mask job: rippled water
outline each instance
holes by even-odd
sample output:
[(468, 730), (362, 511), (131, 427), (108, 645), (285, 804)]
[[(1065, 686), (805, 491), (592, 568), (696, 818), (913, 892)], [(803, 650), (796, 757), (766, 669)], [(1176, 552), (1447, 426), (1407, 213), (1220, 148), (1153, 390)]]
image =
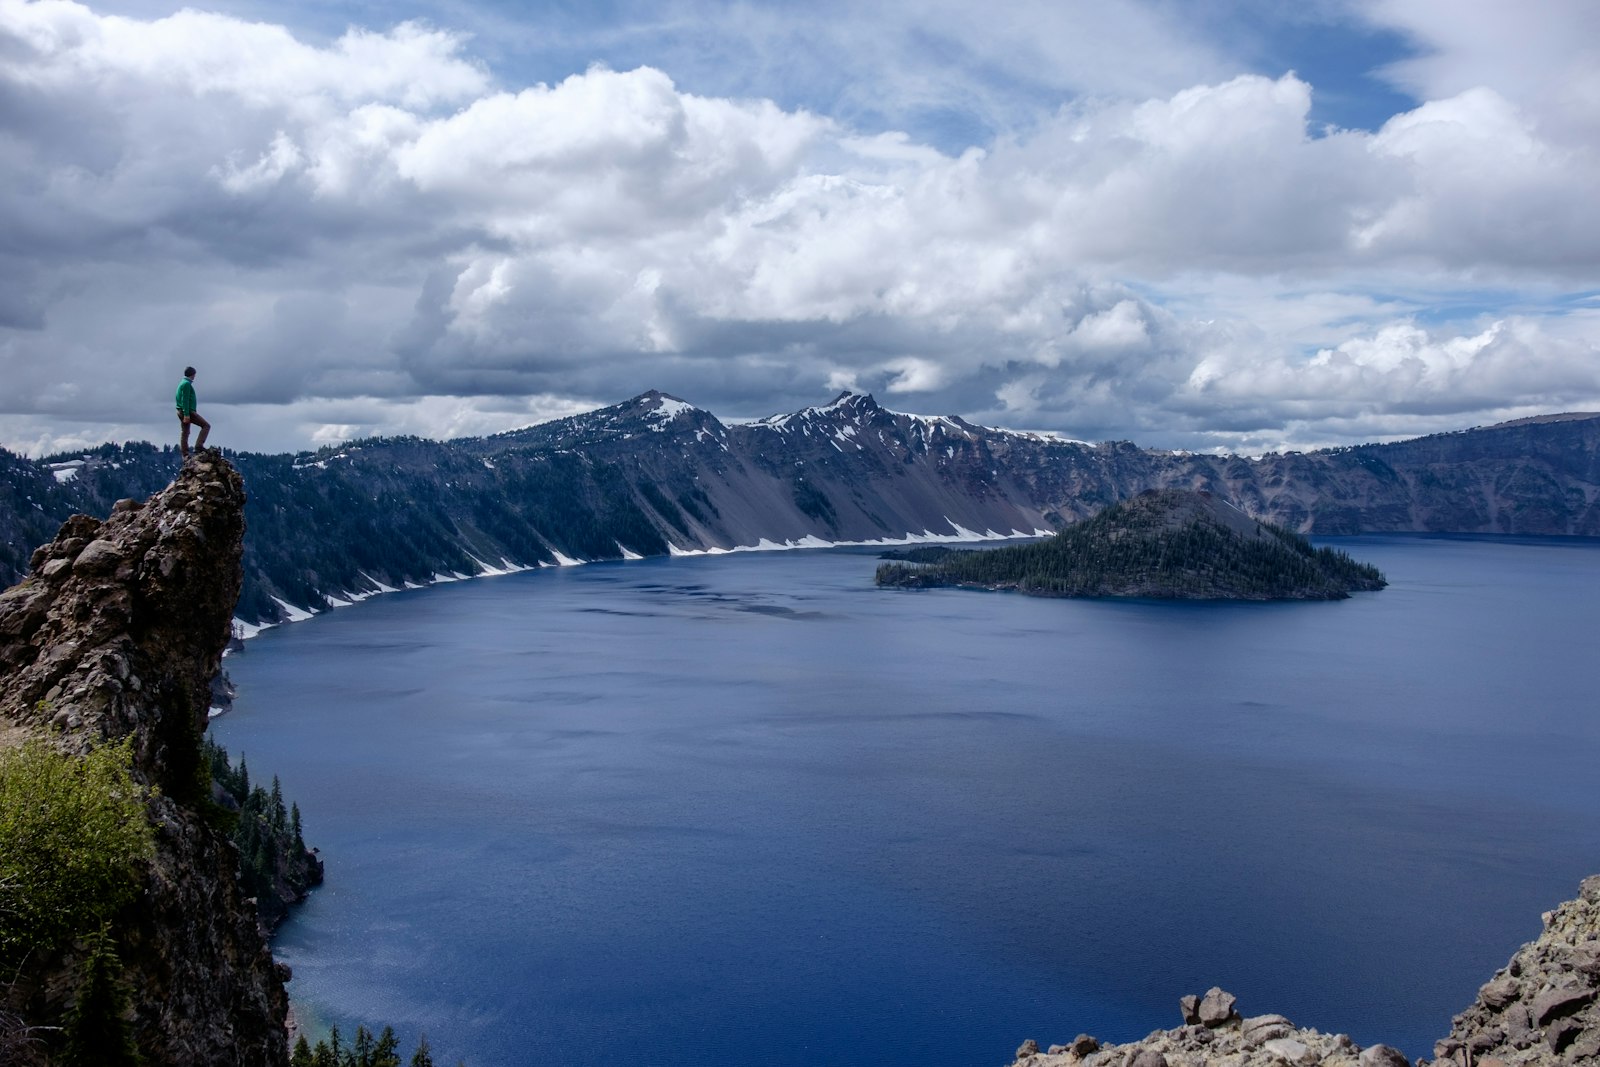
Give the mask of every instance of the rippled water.
[(1239, 995), (1241, 1007), (1425, 1054), (1485, 979), (1600, 862), (1600, 735), (1592, 660), (1600, 608), (1600, 544), (1370, 537), (1337, 543), (1388, 572), (1391, 588), (1338, 603), (1213, 605), (1068, 601), (954, 591), (876, 591), (868, 551), (801, 552), (589, 565), (398, 593), (262, 635), (228, 663), (241, 698), (213, 730), (259, 779), (277, 772), (327, 861), (327, 884), (279, 933), (299, 1011), (317, 1024), (394, 1023), (406, 1046), (425, 1028), (441, 1062), (493, 1065), (639, 1063), (996, 1065), (1028, 1036), (1047, 1044), (1084, 1031), (1121, 1041), (1178, 1023), (1177, 997), (1218, 983)]

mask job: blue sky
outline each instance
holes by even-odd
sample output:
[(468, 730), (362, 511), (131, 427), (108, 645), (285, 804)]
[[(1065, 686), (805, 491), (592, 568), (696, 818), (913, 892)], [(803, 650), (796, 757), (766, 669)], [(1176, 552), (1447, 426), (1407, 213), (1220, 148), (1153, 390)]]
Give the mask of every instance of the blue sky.
[[(940, 98), (902, 107), (873, 88), (881, 57), (864, 48), (860, 63), (843, 63), (820, 26), (851, 27), (863, 6), (852, 2), (790, 5), (633, 2), (495, 3), (342, 2), (303, 4), (245, 2), (199, 5), (249, 20), (287, 24), (305, 39), (331, 43), (352, 26), (383, 28), (409, 19), (472, 35), (471, 51), (506, 87), (557, 81), (597, 63), (622, 71), (646, 64), (666, 70), (683, 90), (699, 94), (769, 98), (788, 109), (809, 109), (866, 129), (895, 128), (952, 152), (983, 143), (1095, 86), (1075, 81), (1072, 71), (1015, 71), (1002, 57), (982, 54), (936, 24), (923, 24), (914, 5), (893, 23), (897, 61), (950, 78)], [(1284, 4), (1263, 0), (1198, 0), (1153, 6), (1179, 36), (1202, 42), (1221, 72), (1277, 76), (1292, 70), (1317, 87), (1312, 124), (1375, 130), (1389, 117), (1420, 102), (1384, 76), (1383, 67), (1418, 53), (1420, 44), (1405, 34), (1359, 17), (1343, 5), (1328, 3)], [(751, 18), (764, 23), (783, 48), (757, 51), (733, 26)], [(146, 17), (170, 15), (173, 3), (141, 2), (103, 4), (95, 10)], [(999, 98), (1010, 111), (1000, 115), (973, 98), (979, 92)], [(760, 12), (779, 13), (769, 23)]]
[(1253, 452), (1407, 436), (1550, 411), (1600, 409), (1600, 6), (1552, 0), (1525, 9), (1471, 0), (1200, 0), (818, 3), (297, 3), (0, 0), (0, 305), (0, 446), (36, 454), (118, 439), (171, 437), (165, 394), (185, 362), (201, 367), (201, 400), (228, 445), (288, 451), (379, 432), (451, 436), (496, 431), (662, 388), (726, 417), (752, 417), (824, 401), (841, 388), (869, 389), (890, 407), (1153, 446)]

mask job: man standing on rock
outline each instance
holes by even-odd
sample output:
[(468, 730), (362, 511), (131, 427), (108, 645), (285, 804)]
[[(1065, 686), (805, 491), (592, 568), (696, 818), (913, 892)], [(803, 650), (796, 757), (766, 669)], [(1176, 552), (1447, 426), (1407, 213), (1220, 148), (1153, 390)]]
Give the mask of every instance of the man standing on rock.
[(198, 414), (196, 408), (196, 396), (192, 381), (197, 371), (192, 367), (185, 367), (183, 378), (178, 385), (175, 398), (177, 413), (181, 426), (180, 451), (186, 459), (190, 454), (188, 441), (191, 423), (200, 427), (200, 432), (195, 444), (196, 450), (204, 448), (210, 427), (208, 421)]

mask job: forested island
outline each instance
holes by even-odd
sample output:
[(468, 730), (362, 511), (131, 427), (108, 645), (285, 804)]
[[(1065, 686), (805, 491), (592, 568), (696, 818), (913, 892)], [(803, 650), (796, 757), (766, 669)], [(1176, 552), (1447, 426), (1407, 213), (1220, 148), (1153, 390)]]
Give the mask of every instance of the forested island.
[(1379, 590), (1387, 584), (1380, 571), (1332, 548), (1315, 548), (1299, 534), (1252, 518), (1210, 492), (1149, 490), (1070, 527), (1042, 542), (985, 550), (963, 551), (880, 565), (875, 580), (881, 586), (917, 588), (947, 586), (1016, 591), (1040, 596), (1262, 600), (1347, 598), (1351, 592)]

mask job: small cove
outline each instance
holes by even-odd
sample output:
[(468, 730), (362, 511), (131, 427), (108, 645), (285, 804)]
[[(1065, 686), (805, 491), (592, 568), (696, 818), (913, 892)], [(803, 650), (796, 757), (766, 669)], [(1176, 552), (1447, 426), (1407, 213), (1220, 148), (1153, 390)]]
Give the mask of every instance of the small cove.
[(1391, 588), (1333, 604), (1179, 604), (1060, 601), (954, 591), (877, 591), (872, 551), (804, 551), (563, 568), (399, 593), (262, 635), (228, 663), (241, 698), (212, 730), (259, 777), (278, 773), (328, 862), (328, 882), (280, 932), (301, 1011), (349, 1031), (359, 1021), (428, 1030), (441, 1062), (589, 1064), (626, 1052), (645, 1063), (1000, 1063), (1024, 1036), (1059, 1042), (1085, 1030), (1119, 1041), (1177, 1023), (1176, 997), (1221, 983), (1245, 1008), (1422, 1053), (1553, 904), (1600, 867), (1599, 736), (1589, 661), (1600, 601), (1600, 544), (1369, 536), (1336, 543), (1387, 572)]

